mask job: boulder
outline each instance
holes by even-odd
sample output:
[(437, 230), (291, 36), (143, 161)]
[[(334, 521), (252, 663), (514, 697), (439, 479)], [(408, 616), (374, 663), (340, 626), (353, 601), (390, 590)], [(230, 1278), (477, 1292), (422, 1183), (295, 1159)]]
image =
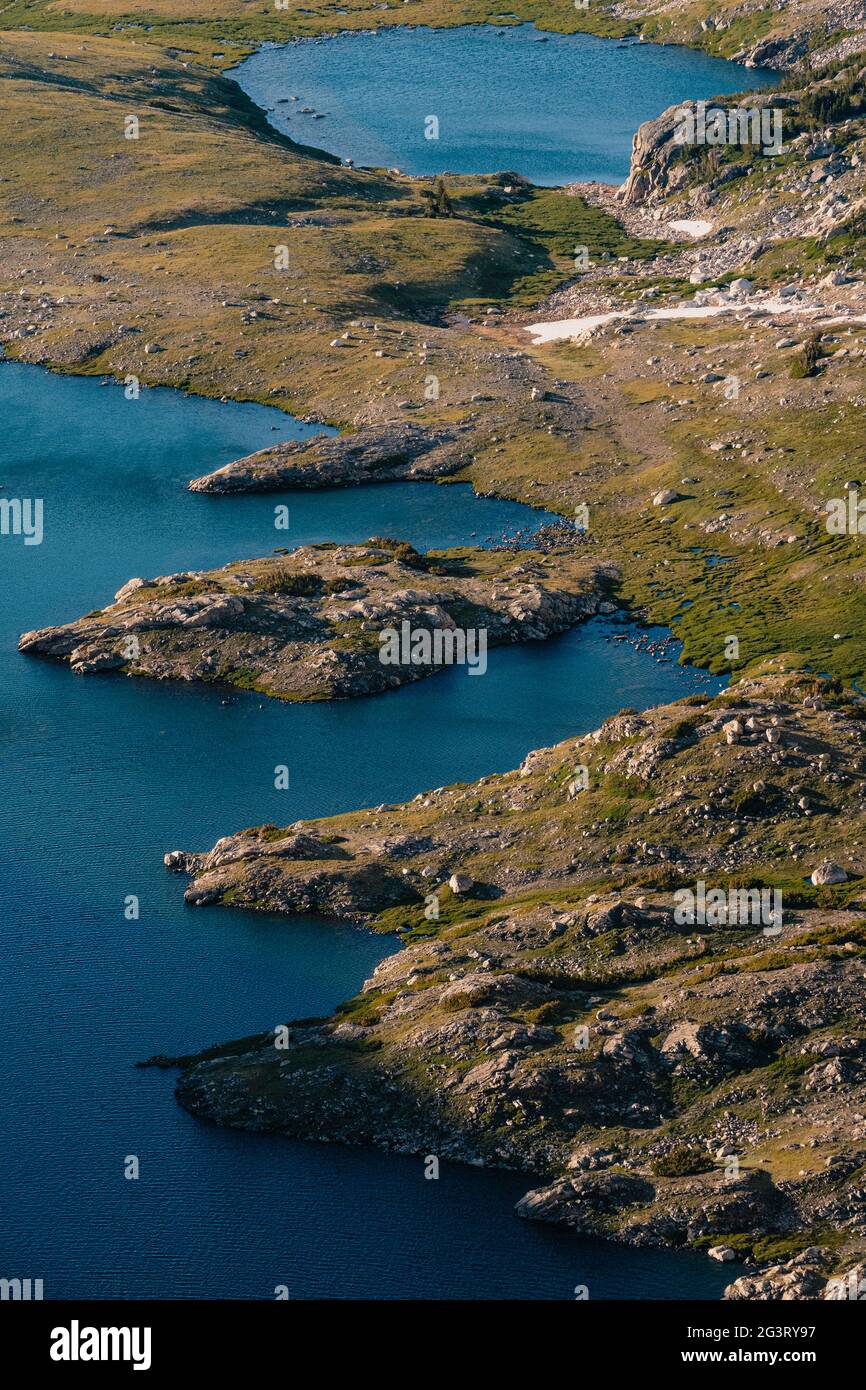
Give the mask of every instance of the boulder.
[(458, 896), (470, 893), (474, 886), (473, 880), (469, 877), (456, 871), (448, 880), (448, 885), (454, 895)]
[(121, 602), (135, 592), (150, 585), (151, 581), (140, 577), (135, 577), (127, 581), (115, 594), (115, 602)]
[(660, 1045), (660, 1050), (666, 1057), (672, 1057), (686, 1052), (695, 1058), (704, 1059), (710, 1056), (705, 1045), (712, 1030), (703, 1025), (688, 1022), (683, 1022), (676, 1025)]
[(628, 206), (639, 206), (670, 193), (684, 182), (688, 175), (688, 166), (683, 160), (683, 147), (675, 138), (682, 116), (684, 105), (669, 107), (657, 117), (640, 125), (633, 139), (629, 174), (625, 182), (617, 192), (617, 198)]
[(848, 877), (847, 871), (831, 860), (825, 860), (814, 869), (811, 875), (811, 881), (815, 886), (840, 884), (847, 881)]

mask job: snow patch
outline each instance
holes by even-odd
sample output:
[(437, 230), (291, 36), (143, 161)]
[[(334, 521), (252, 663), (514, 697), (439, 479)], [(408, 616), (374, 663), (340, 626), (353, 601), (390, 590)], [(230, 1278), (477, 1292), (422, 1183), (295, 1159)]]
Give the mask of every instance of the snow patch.
[(706, 220), (696, 219), (680, 219), (667, 222), (667, 229), (676, 232), (681, 232), (695, 239), (708, 235), (713, 229), (712, 224)]

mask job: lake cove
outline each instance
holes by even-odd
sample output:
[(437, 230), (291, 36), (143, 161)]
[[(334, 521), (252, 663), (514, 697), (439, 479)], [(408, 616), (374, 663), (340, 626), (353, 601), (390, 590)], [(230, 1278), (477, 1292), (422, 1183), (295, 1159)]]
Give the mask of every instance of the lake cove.
[[(47, 1298), (271, 1297), (281, 1284), (295, 1297), (570, 1298), (580, 1284), (595, 1298), (717, 1298), (731, 1275), (701, 1254), (619, 1249), (514, 1219), (513, 1204), (526, 1190), (526, 1176), (442, 1164), (438, 1182), (424, 1181), (422, 1160), (253, 1136), (201, 1124), (177, 1106), (167, 1074), (134, 1066), (157, 1052), (174, 1055), (328, 1011), (352, 996), (396, 942), (327, 919), (187, 909), (161, 858), (175, 844), (204, 846), (247, 825), (314, 816), (413, 796), (424, 789), (517, 766), (528, 750), (594, 727), (621, 705), (642, 707), (721, 684), (619, 640), (624, 628), (597, 621), (550, 641), (493, 650), (484, 680), (459, 667), (380, 698), (296, 706), (205, 688), (72, 675), (66, 668), (17, 655), (16, 638), (27, 627), (71, 618), (107, 600), (126, 579), (271, 552), (276, 544), (397, 533), (418, 545), (489, 542), (547, 518), (517, 505), (476, 497), (463, 485), (399, 484), (291, 496), (289, 533), (273, 531), (273, 497), (210, 498), (186, 492), (187, 478), (293, 433), (295, 421), (260, 406), (217, 403), (158, 389), (127, 402), (121, 387), (5, 362), (0, 368), (7, 490), (45, 499), (44, 544), (29, 549), (11, 536), (0, 541), (0, 577), (5, 599), (0, 627), (0, 725), (6, 776), (0, 823), (4, 855), (0, 902), (4, 924), (1, 1104), (7, 1133), (3, 1246), (13, 1273), (23, 1251)], [(291, 768), (288, 790), (273, 786), (277, 761)], [(124, 1159), (138, 1155), (140, 1179), (125, 1179)], [(139, 919), (128, 921), (123, 907), (131, 894), (139, 899)]]
[(776, 83), (779, 75), (718, 59), (681, 47), (613, 42), (588, 35), (539, 34), (532, 25), (496, 26), (475, 25), (452, 29), (402, 28), (264, 46), (231, 73), (277, 129), (299, 143), (317, 146), (360, 165), (395, 166), (410, 174), (518, 172), (538, 185), (561, 185), (579, 181), (621, 182), (627, 176), (632, 138), (637, 127), (677, 101), (703, 99)]

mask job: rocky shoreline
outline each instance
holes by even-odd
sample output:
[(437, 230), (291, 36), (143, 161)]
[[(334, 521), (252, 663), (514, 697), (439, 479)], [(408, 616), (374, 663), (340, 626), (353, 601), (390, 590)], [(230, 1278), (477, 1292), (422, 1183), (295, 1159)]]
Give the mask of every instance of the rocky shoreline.
[[(771, 1270), (760, 1287), (787, 1287), (788, 1264), (816, 1245), (826, 1278), (846, 1272), (866, 1251), (866, 1036), (864, 1032), (866, 928), (859, 888), (866, 869), (866, 727), (863, 704), (814, 679), (764, 679), (637, 715), (622, 713), (585, 738), (533, 753), (512, 773), (421, 795), (412, 802), (279, 829), (271, 825), (226, 838), (206, 854), (171, 853), (165, 863), (192, 876), (187, 901), (347, 917), (400, 933), (404, 944), (336, 1014), (184, 1059), (177, 1099), (195, 1115), (227, 1126), (519, 1169), (542, 1180), (518, 1203), (518, 1214), (635, 1245), (690, 1246)], [(671, 890), (700, 878), (725, 886), (776, 881), (786, 903), (781, 931), (735, 917), (716, 925), (679, 923)], [(842, 818), (848, 854), (839, 849)]]

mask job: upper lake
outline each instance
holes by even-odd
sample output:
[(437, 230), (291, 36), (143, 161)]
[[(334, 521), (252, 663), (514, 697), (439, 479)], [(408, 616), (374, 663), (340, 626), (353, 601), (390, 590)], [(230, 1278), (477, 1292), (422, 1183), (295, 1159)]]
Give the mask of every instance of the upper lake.
[[(637, 126), (682, 99), (703, 99), (776, 84), (779, 75), (766, 70), (751, 69), (686, 48), (597, 39), (593, 36), (545, 34), (526, 24), (512, 27), (470, 26), (452, 29), (398, 28), (265, 46), (231, 73), (246, 93), (267, 112), (270, 122), (293, 140), (327, 150), (361, 166), (396, 166), (410, 174), (518, 172), (539, 185), (562, 185), (579, 181), (621, 182), (627, 176), (632, 138)], [(438, 118), (438, 139), (427, 137), (430, 116)]]

